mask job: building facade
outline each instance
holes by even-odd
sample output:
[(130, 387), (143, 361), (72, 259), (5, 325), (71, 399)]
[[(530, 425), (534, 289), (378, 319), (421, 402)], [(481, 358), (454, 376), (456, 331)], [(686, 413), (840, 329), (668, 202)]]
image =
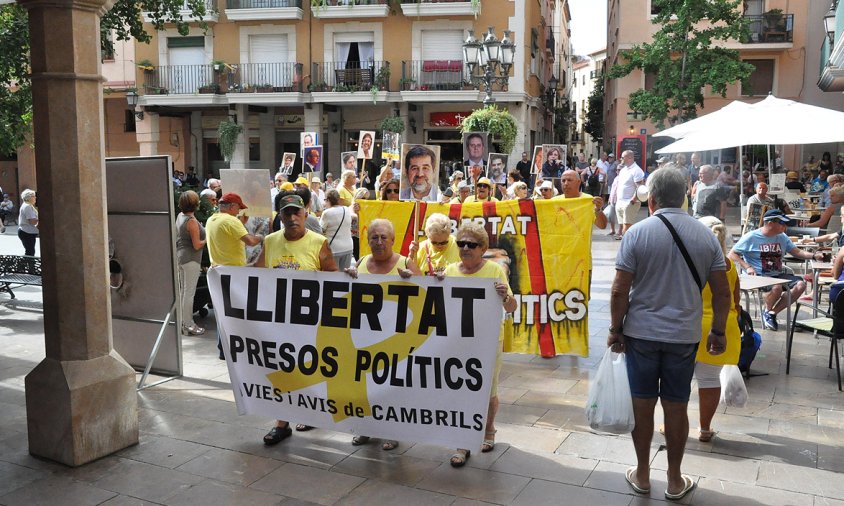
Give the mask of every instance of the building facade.
[[(341, 152), (355, 150), (361, 130), (377, 130), (382, 119), (398, 115), (406, 125), (401, 141), (439, 145), (443, 165), (463, 160), (459, 122), (479, 106), (485, 93), (474, 89), (463, 61), (462, 45), (471, 29), (480, 40), (491, 26), (500, 40), (506, 28), (517, 46), (508, 86), (492, 93), (497, 106), (506, 108), (517, 120), (519, 130), (513, 154), (552, 139), (554, 116), (545, 95), (554, 72), (557, 52), (562, 43), (568, 45), (567, 25), (563, 37), (555, 15), (562, 7), (553, 0), (538, 2), (499, 0), (402, 3), (377, 0), (359, 2), (327, 1), (316, 5), (295, 0), (225, 0), (205, 20), (210, 27), (204, 32), (197, 23), (186, 37), (178, 34), (174, 27), (153, 33), (151, 44), (135, 44), (135, 80), (140, 97), (134, 131), (138, 155), (170, 154), (178, 171), (194, 167), (198, 174), (216, 173), (222, 167), (267, 169), (279, 168), (283, 152), (299, 152), (300, 132), (315, 131), (323, 148), (324, 169), (338, 174)], [(217, 135), (217, 125), (230, 118), (245, 127), (230, 164), (221, 157)], [(116, 129), (115, 121), (108, 121), (107, 131)], [(376, 139), (376, 166), (381, 140)]]
[[(743, 41), (730, 41), (724, 46), (740, 50), (740, 58), (751, 63), (757, 68), (750, 77), (752, 90), (743, 89), (739, 83), (729, 86), (725, 98), (706, 90), (704, 106), (698, 110), (698, 116), (715, 111), (736, 99), (751, 102), (761, 100), (770, 93), (778, 97), (839, 109), (844, 107), (840, 100), (822, 97), (815, 82), (818, 74), (817, 49), (823, 45), (824, 32), (821, 11), (826, 12), (829, 8), (828, 2), (789, 2), (785, 0), (745, 0), (740, 7), (750, 23), (750, 39)], [(637, 89), (649, 87), (651, 77), (637, 69), (625, 77), (606, 81), (605, 102), (605, 140), (615, 146), (617, 139), (627, 134), (644, 132), (647, 136), (649, 154), (672, 139), (650, 137), (656, 130), (655, 126), (632, 111), (628, 104), (628, 96)], [(608, 0), (607, 69), (621, 59), (620, 51), (631, 48), (634, 44), (651, 41), (658, 27), (651, 23), (654, 8), (651, 0)], [(836, 149), (835, 145), (781, 146), (785, 167), (799, 167), (811, 153), (817, 156), (823, 151)], [(713, 163), (735, 164), (735, 148), (704, 153), (704, 160)]]

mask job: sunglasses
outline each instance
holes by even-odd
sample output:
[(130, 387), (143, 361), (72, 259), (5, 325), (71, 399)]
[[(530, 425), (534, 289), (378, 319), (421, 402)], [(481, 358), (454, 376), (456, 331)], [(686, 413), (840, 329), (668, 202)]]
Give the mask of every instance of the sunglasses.
[(542, 192), (549, 192), (552, 190), (549, 188), (543, 188), (539, 190)]
[(490, 188), (490, 186), (485, 184), (478, 184), (477, 187), (480, 188)]
[(439, 242), (430, 241), (431, 244), (435, 246), (445, 246), (450, 242), (447, 240)]
[(467, 247), (470, 249), (476, 249), (480, 244), (476, 242), (464, 241), (458, 241), (460, 240), (456, 241), (457, 246), (462, 249), (463, 248)]
[(384, 194), (399, 193), (399, 189), (386, 189)]

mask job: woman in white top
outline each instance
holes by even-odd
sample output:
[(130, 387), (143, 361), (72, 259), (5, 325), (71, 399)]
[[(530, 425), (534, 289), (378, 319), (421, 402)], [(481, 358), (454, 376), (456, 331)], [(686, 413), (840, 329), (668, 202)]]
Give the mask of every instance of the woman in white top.
[(25, 255), (30, 256), (35, 256), (35, 250), (36, 240), (38, 236), (38, 225), (39, 221), (37, 208), (35, 208), (36, 198), (36, 192), (27, 188), (20, 194), (23, 202), (19, 210), (18, 226), (19, 224), (18, 236), (25, 249)]
[(329, 241), (329, 246), (340, 271), (350, 266), (353, 249), (351, 230), (352, 216), (350, 209), (340, 204), (340, 197), (337, 190), (332, 189), (326, 192), (325, 208), (320, 219), (323, 234)]

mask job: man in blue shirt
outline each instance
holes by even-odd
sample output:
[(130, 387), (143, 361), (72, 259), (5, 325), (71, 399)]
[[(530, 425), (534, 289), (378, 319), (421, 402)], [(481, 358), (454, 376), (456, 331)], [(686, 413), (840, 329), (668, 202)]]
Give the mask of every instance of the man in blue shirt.
[[(786, 252), (797, 258), (804, 259), (820, 258), (820, 253), (815, 254), (797, 248), (785, 233), (790, 220), (781, 210), (770, 210), (764, 214), (762, 228), (746, 233), (730, 251), (728, 257), (743, 269), (747, 274), (786, 279), (790, 280), (788, 286), (791, 291), (791, 300), (796, 301), (805, 292), (805, 283), (801, 278), (784, 269), (782, 259)], [(778, 330), (777, 314), (787, 307), (787, 299), (782, 297), (783, 284), (771, 288), (765, 299), (767, 310), (762, 312), (763, 327), (774, 331)]]

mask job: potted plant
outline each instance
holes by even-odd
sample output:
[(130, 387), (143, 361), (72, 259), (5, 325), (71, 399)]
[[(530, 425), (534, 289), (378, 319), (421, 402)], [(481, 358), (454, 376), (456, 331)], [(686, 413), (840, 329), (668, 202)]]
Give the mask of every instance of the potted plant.
[(388, 65), (383, 65), (378, 71), (375, 77), (375, 84), (379, 89), (383, 91), (388, 89), (391, 72)]
[(500, 145), (501, 153), (508, 153), (512, 151), (518, 131), (516, 120), (509, 112), (504, 109), (499, 109), (494, 106), (489, 106), (476, 110), (462, 121), (461, 133), (474, 132), (488, 132), (498, 138)]
[(227, 73), (231, 71), (232, 67), (222, 60), (213, 60), (211, 64), (215, 72), (220, 73)]
[(315, 81), (317, 82), (313, 82), (308, 85), (308, 91), (313, 92), (322, 92), (327, 90), (327, 86), (325, 82), (323, 81)]
[(152, 73), (155, 69), (155, 68), (152, 62), (148, 59), (144, 59), (137, 62), (136, 61), (136, 66), (140, 68), (146, 73)]
[(405, 128), (404, 122), (401, 117), (397, 116), (388, 116), (382, 120), (379, 127), (381, 131), (386, 131), (401, 134), (404, 132)]
[(273, 86), (271, 83), (265, 83), (256, 86), (256, 92), (259, 93), (271, 93), (274, 91)]
[(416, 91), (416, 80), (412, 78), (401, 78), (399, 82), (400, 88), (401, 90), (410, 91)]
[(232, 121), (227, 120), (220, 123), (218, 127), (218, 139), (220, 152), (226, 161), (230, 161), (233, 155), (238, 138), (243, 130), (242, 126)]
[(762, 15), (765, 20), (766, 25), (769, 29), (773, 29), (778, 27), (784, 20), (783, 16), (784, 12), (780, 9), (771, 9)]
[(201, 86), (199, 87), (198, 92), (198, 93), (203, 94), (213, 94), (218, 92), (220, 87), (216, 84), (206, 84), (208, 85)]

